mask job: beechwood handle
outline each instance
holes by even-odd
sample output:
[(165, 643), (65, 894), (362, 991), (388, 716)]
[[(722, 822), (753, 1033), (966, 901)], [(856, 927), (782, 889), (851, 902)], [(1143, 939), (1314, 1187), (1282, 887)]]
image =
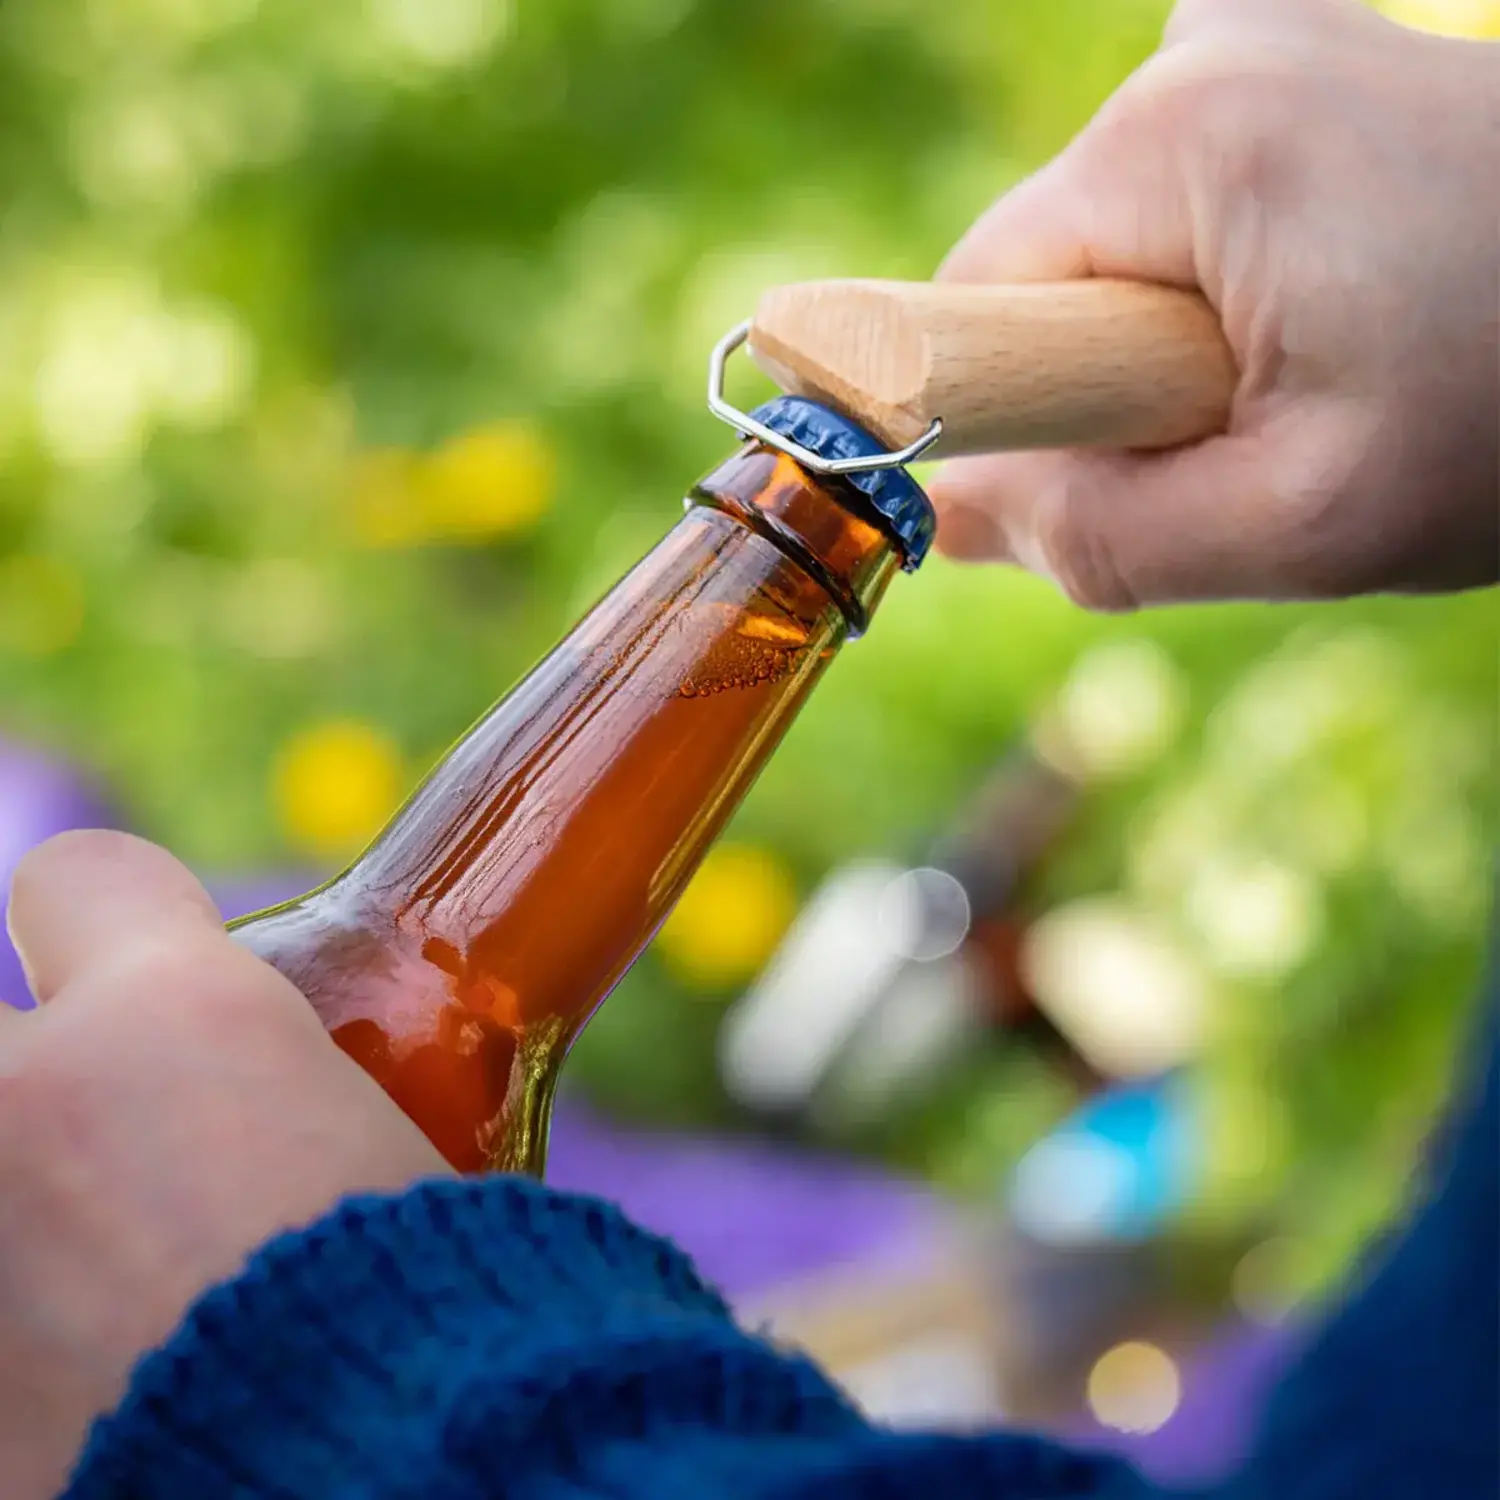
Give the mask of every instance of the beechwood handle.
[(1160, 449), (1215, 435), (1225, 428), (1237, 379), (1236, 367), (1214, 310), (1196, 293), (1134, 281), (1085, 279), (1064, 282), (981, 285), (836, 279), (782, 286), (763, 295), (748, 335), (751, 356), (783, 389), (827, 401), (894, 447), (906, 446), (941, 417), (943, 432), (936, 455), (1069, 446)]

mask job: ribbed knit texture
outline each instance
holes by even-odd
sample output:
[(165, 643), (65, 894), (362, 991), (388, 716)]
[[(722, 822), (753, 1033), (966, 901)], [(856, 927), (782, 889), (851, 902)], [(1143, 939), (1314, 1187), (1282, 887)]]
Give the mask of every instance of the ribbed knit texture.
[[(1156, 1493), (1125, 1466), (1022, 1436), (943, 1437), (888, 1433), (865, 1422), (811, 1364), (741, 1332), (682, 1255), (603, 1204), (511, 1179), (425, 1184), (400, 1197), (351, 1199), (315, 1226), (262, 1248), (239, 1278), (204, 1295), (171, 1341), (141, 1362), (123, 1406), (95, 1427), (66, 1500), (688, 1500), (897, 1500), (976, 1496), (992, 1500), (1138, 1500)], [(1238, 1500), (1461, 1500), (1496, 1494), (1499, 1233), (1500, 1067), (1491, 1033), (1489, 1070), (1479, 1107), (1468, 1110), (1430, 1206), (1284, 1382)]]
[(369, 1496), (454, 1500), (483, 1497), (915, 1495), (947, 1476), (1041, 1499), (1100, 1495), (1105, 1466), (1023, 1438), (979, 1444), (893, 1437), (870, 1428), (812, 1365), (740, 1332), (679, 1251), (637, 1229), (607, 1205), (513, 1179), (428, 1183), (397, 1199), (354, 1198), (307, 1232), (283, 1237), (262, 1250), (239, 1279), (204, 1296), (170, 1344), (144, 1361), (121, 1411), (97, 1427), (70, 1494), (74, 1500), (263, 1497), (327, 1500)]

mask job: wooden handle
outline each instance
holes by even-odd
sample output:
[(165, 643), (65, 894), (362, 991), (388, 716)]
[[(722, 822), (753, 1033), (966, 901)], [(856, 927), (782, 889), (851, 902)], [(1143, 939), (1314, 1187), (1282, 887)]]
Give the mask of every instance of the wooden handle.
[(1213, 435), (1226, 425), (1238, 373), (1216, 316), (1201, 295), (1127, 280), (1086, 279), (1059, 283), (972, 285), (839, 279), (783, 286), (764, 294), (752, 324), (748, 347), (757, 364), (786, 390), (828, 401), (894, 447), (905, 446), (941, 417), (945, 430), (936, 451), (948, 455), (1009, 449), (1077, 446), (1158, 449)]

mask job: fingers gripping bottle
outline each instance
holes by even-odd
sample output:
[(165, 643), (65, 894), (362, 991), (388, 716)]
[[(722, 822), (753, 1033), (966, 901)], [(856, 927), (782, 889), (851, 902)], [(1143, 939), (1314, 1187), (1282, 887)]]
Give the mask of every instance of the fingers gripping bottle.
[(311, 894), (233, 924), (234, 936), (297, 984), (341, 1047), (378, 1081), (457, 1169), (543, 1172), (551, 1103), (560, 1066), (573, 1039), (650, 939), (844, 641), (862, 632), (896, 571), (918, 566), (934, 532), (931, 504), (903, 468), (885, 467), (847, 476), (816, 473), (790, 454), (830, 461), (878, 457), (882, 445), (831, 409), (798, 397), (778, 397), (752, 415), (788, 452), (758, 440), (743, 448), (694, 487), (683, 519), (526, 678), (462, 739), (354, 865)]

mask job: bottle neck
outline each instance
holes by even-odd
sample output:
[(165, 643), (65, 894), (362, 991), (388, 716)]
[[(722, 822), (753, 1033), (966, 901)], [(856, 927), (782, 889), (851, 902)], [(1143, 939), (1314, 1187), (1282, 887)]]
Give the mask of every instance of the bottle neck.
[(238, 930), (240, 939), (294, 980), (332, 1033), (462, 1171), (490, 1166), (539, 1172), (551, 1086), (568, 1044), (648, 942), (815, 686), (845, 635), (862, 627), (899, 564), (896, 546), (880, 529), (789, 461), (752, 447), (723, 465), (698, 488), (688, 514), (440, 764), (361, 859), (329, 885)]
[(858, 511), (859, 492), (835, 479), (820, 482), (788, 456), (751, 444), (723, 463), (695, 486), (688, 503), (709, 506), (730, 514), (772, 542), (827, 592), (842, 614), (852, 637), (862, 634), (901, 561), (897, 547), (884, 531)]

